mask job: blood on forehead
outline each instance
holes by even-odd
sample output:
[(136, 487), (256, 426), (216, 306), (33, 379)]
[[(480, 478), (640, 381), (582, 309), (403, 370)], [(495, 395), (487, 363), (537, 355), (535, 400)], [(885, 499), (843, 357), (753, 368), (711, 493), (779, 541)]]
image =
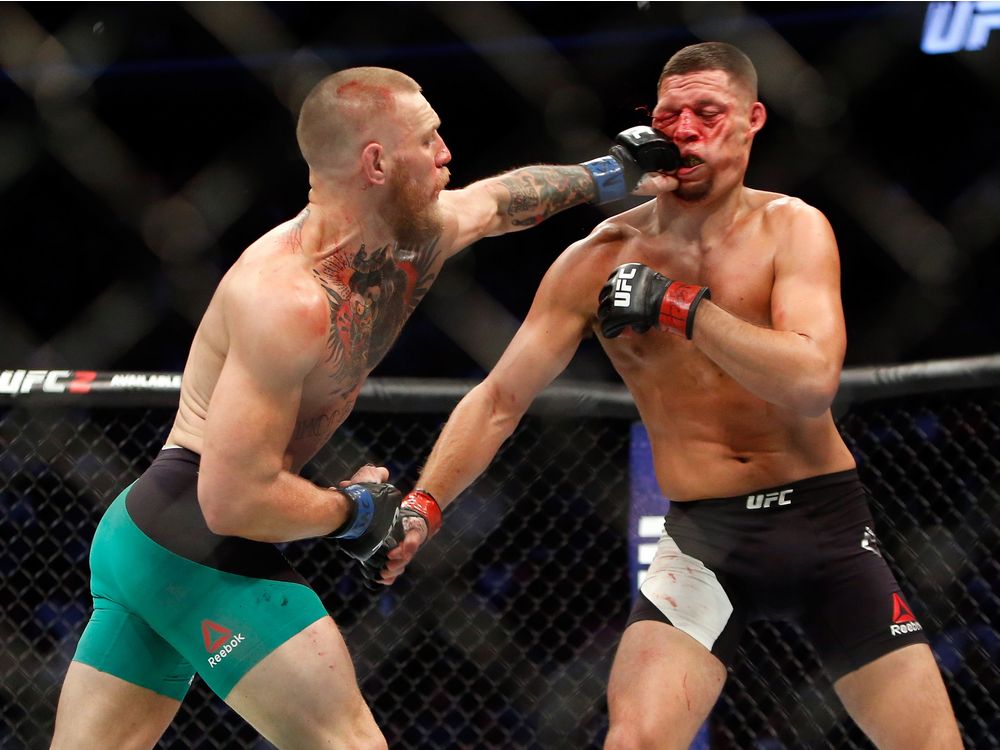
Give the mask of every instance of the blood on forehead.
[(360, 100), (379, 109), (388, 110), (392, 109), (394, 105), (393, 91), (388, 86), (368, 84), (358, 80), (352, 80), (338, 87), (336, 91), (337, 96), (346, 99)]

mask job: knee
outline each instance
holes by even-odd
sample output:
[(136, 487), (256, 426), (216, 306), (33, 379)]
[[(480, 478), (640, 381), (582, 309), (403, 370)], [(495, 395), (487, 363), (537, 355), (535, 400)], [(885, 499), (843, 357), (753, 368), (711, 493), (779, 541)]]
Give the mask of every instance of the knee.
[(336, 738), (336, 747), (346, 750), (388, 750), (387, 742), (378, 727), (369, 711), (365, 708), (355, 720), (341, 730)]
[(604, 746), (604, 750), (641, 750), (662, 749), (687, 746), (679, 743), (677, 738), (673, 738), (662, 727), (656, 728), (636, 722), (630, 722), (626, 724), (620, 723), (613, 724), (609, 729)]
[(638, 733), (626, 728), (618, 726), (610, 726), (605, 742), (603, 750), (640, 750), (642, 746)]
[(312, 750), (318, 747), (335, 747), (339, 750), (388, 750), (387, 742), (368, 711), (351, 718), (340, 715), (337, 720), (327, 720), (324, 725), (308, 721), (285, 726), (273, 737), (267, 737), (278, 747), (299, 750)]
[(387, 742), (381, 733), (376, 731), (375, 734), (362, 737), (357, 737), (354, 741), (344, 745), (345, 750), (388, 750)]
[(603, 750), (689, 750), (701, 726), (701, 721), (694, 724), (682, 717), (671, 718), (662, 716), (633, 716), (626, 720), (612, 721), (605, 742)]
[(278, 743), (280, 747), (292, 747), (304, 750), (319, 747), (335, 747), (339, 750), (388, 750), (387, 742), (376, 728), (373, 732), (348, 732), (340, 731), (315, 734), (308, 737), (300, 737), (299, 741), (288, 743)]

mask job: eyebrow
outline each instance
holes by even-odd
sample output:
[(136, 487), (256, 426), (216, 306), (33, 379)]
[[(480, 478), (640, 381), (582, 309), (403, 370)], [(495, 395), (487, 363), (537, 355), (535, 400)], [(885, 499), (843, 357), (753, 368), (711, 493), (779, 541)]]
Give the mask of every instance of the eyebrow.
[[(702, 99), (689, 106), (700, 116), (703, 109), (713, 108), (720, 113), (725, 112), (732, 108), (730, 104), (722, 103), (716, 100), (706, 100)], [(677, 115), (680, 110), (670, 107), (662, 107), (657, 106), (653, 111), (651, 115), (654, 119), (658, 117), (663, 117), (669, 115)]]
[[(694, 102), (694, 106), (705, 106), (709, 105), (720, 106), (726, 106), (725, 102), (720, 98), (710, 98), (704, 97), (699, 99)], [(658, 108), (661, 105), (657, 105)]]

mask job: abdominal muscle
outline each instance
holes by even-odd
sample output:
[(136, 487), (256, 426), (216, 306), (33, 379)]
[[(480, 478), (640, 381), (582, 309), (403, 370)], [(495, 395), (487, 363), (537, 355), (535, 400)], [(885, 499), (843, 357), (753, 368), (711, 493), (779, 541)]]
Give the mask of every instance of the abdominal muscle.
[(621, 373), (634, 397), (650, 439), (655, 471), (661, 490), (670, 500), (681, 501), (735, 496), (801, 479), (850, 469), (856, 466), (852, 455), (843, 441), (829, 411), (818, 417), (805, 417), (756, 397), (711, 364), (698, 377), (712, 382), (694, 388), (691, 369), (679, 374), (675, 382), (661, 376), (664, 371), (649, 367)]

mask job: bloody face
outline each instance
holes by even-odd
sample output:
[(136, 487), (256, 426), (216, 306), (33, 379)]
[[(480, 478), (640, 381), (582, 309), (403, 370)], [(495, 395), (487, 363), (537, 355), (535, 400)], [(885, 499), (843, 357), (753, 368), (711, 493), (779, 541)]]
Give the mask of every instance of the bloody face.
[[(673, 140), (681, 152), (682, 166), (675, 174), (681, 184), (673, 194), (684, 202), (696, 202), (741, 183), (746, 169), (753, 135), (763, 123), (763, 106), (752, 101), (749, 92), (731, 79), (727, 72), (719, 70), (707, 70), (666, 77), (660, 84), (658, 101), (653, 113), (652, 125)], [(759, 114), (760, 123), (755, 123), (755, 116)]]

